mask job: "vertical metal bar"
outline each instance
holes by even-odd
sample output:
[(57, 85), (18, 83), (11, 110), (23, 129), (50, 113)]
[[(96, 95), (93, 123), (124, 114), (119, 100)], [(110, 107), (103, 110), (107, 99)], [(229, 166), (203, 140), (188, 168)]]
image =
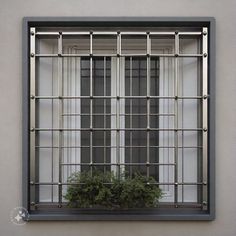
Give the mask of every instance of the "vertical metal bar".
[[(77, 57), (73, 60), (75, 60), (75, 77), (74, 86), (75, 84), (74, 89), (74, 95), (77, 96), (78, 94), (77, 95), (78, 85), (77, 81), (78, 79), (78, 66), (77, 68), (78, 63), (78, 59)], [(77, 160), (79, 156), (77, 152), (78, 151), (76, 147), (74, 150), (74, 160), (76, 164), (77, 162)], [(77, 114), (78, 113), (77, 108), (79, 100), (76, 99), (74, 102), (74, 112)], [(74, 135), (74, 145), (76, 146), (78, 145), (77, 140), (77, 133), (75, 130)], [(78, 121), (78, 116), (75, 116), (74, 119), (74, 127), (77, 128), (78, 126), (77, 127)], [(76, 166), (75, 167), (74, 171), (78, 171), (77, 167), (78, 167), (78, 165)], [(74, 53), (76, 53), (76, 50), (74, 50)]]
[[(73, 59), (72, 56), (69, 60), (69, 77), (68, 81), (69, 91), (69, 96), (72, 96), (72, 86), (73, 72), (73, 68), (72, 64)], [(68, 163), (72, 163), (72, 155), (73, 149), (70, 147), (73, 145), (72, 142), (73, 130), (71, 130), (68, 132), (69, 136), (69, 150)], [(70, 99), (69, 104), (69, 114), (73, 113), (72, 109), (72, 105), (73, 99)], [(69, 129), (72, 129), (72, 124), (73, 118), (71, 117), (69, 117)], [(68, 177), (71, 175), (72, 170), (72, 166), (70, 165), (68, 174), (67, 178)], [(71, 54), (73, 53), (72, 48), (70, 45), (69, 49)]]
[[(163, 89), (163, 95), (168, 94), (170, 95), (169, 90), (169, 81), (170, 81), (172, 77), (170, 75), (171, 70), (170, 69), (170, 63), (169, 58), (163, 58), (163, 72), (164, 70), (163, 77), (162, 85)], [(171, 177), (170, 176), (170, 166), (163, 166), (163, 180), (165, 180), (165, 182), (169, 182)], [(170, 156), (169, 149), (164, 149), (162, 152), (163, 155), (162, 160), (165, 163), (169, 163), (170, 161)], [(165, 145), (169, 146), (169, 141), (171, 134), (169, 131), (167, 132), (163, 132), (162, 136), (163, 140), (163, 145)], [(168, 113), (169, 111), (170, 101), (168, 100), (164, 100), (162, 101), (163, 109), (163, 113)], [(170, 128), (170, 124), (169, 119), (166, 119), (166, 117), (163, 117), (162, 120), (162, 126), (169, 129)], [(166, 54), (170, 53), (170, 49), (163, 49), (163, 53)], [(165, 191), (170, 191), (170, 186), (168, 185), (163, 187), (165, 188)]]
[[(77, 83), (76, 88), (76, 96), (80, 96), (81, 94), (81, 58), (77, 58), (77, 62), (76, 65), (78, 66), (77, 71), (77, 75), (76, 79)], [(77, 161), (77, 163), (81, 164), (81, 140), (82, 134), (81, 136), (81, 131), (79, 131), (76, 137), (77, 137), (76, 144), (79, 148), (76, 155)], [(82, 114), (81, 113), (81, 99), (79, 99), (77, 100), (76, 113)], [(80, 115), (76, 121), (77, 128), (81, 128), (81, 117)], [(78, 165), (77, 167), (77, 171), (81, 171), (81, 165)]]
[[(163, 72), (164, 70), (163, 77), (162, 85), (163, 91), (163, 95), (165, 94), (167, 89), (166, 88), (166, 87), (167, 72), (165, 72), (169, 70), (167, 69), (168, 65), (167, 58), (163, 58)], [(163, 179), (168, 182), (169, 180), (168, 178), (166, 169), (168, 169), (168, 166), (163, 166)], [(167, 107), (167, 100), (163, 100), (163, 113), (166, 113)], [(163, 138), (163, 145), (166, 145), (166, 139), (167, 135), (164, 131), (162, 136)], [(162, 153), (163, 153), (163, 162), (166, 163), (166, 154), (167, 150), (165, 148)], [(166, 121), (165, 117), (163, 117), (162, 122), (162, 127), (165, 128), (166, 128)], [(167, 50), (165, 49), (163, 49), (163, 53), (167, 53)]]
[[(182, 148), (181, 152), (182, 156), (182, 161), (181, 165), (182, 171), (181, 178), (182, 176), (181, 180), (184, 184), (185, 180), (185, 176), (184, 172), (185, 164), (185, 149), (186, 148)], [(183, 128), (185, 123), (184, 110), (185, 101), (184, 98), (181, 102), (181, 110), (182, 108), (181, 114), (182, 128)], [(184, 88), (183, 71), (183, 59), (181, 60), (182, 64), (182, 65), (179, 66), (182, 68), (181, 72), (181, 96), (184, 96)], [(181, 133), (181, 138), (182, 144), (181, 142), (182, 147), (186, 146), (185, 145), (184, 132), (183, 130)], [(181, 186), (182, 192), (182, 202), (184, 202), (185, 198), (184, 200), (185, 190), (184, 185)]]
[(93, 35), (91, 31), (90, 36), (90, 170), (92, 175), (93, 154), (93, 130), (92, 132), (93, 126), (93, 59), (92, 55), (93, 51)]
[(120, 125), (120, 96), (119, 98), (120, 92), (120, 63), (121, 45), (121, 36), (119, 32), (117, 35), (117, 67), (116, 74), (117, 72), (116, 83), (116, 97), (117, 95), (116, 104), (116, 130), (117, 128), (116, 137), (116, 153), (117, 153), (116, 157), (117, 169), (117, 174), (119, 178), (120, 176), (120, 164), (119, 166), (120, 160), (120, 133), (119, 129)]
[[(116, 73), (117, 65), (117, 58), (115, 57), (111, 57), (111, 96), (114, 97), (116, 96), (116, 81), (117, 71)], [(116, 155), (116, 137), (117, 135), (115, 130), (111, 130), (111, 142), (110, 157), (111, 155), (110, 162), (112, 163), (116, 163), (117, 160)], [(116, 114), (116, 100), (114, 99), (110, 99), (111, 105), (111, 114)], [(116, 126), (116, 115), (112, 115), (110, 119), (111, 119), (110, 125), (111, 129), (114, 129)], [(113, 165), (111, 165), (111, 170), (115, 175), (117, 168), (117, 166)]]
[[(197, 79), (198, 77), (197, 86), (197, 95), (202, 95), (202, 57), (200, 61), (198, 57), (197, 64)], [(199, 182), (203, 182), (202, 159), (202, 149), (197, 149), (197, 157), (201, 157), (199, 158), (197, 158), (197, 181)], [(197, 102), (197, 127), (202, 127), (202, 102), (203, 101), (199, 100)], [(202, 198), (203, 190), (203, 185), (198, 185), (197, 188), (197, 202), (201, 204), (203, 201), (203, 196)], [(197, 146), (202, 146), (202, 133), (198, 133), (197, 136)], [(197, 43), (197, 49), (199, 53), (202, 49), (202, 38), (199, 39)]]
[[(66, 58), (64, 59), (67, 63), (66, 70), (66, 74), (65, 78), (66, 82), (65, 81), (66, 89), (66, 95), (69, 96), (70, 96), (69, 89), (70, 70), (70, 58)], [(70, 112), (69, 107), (70, 102), (69, 100), (65, 100), (66, 107), (66, 111), (69, 115)], [(65, 158), (67, 163), (69, 163), (69, 158), (70, 150), (71, 149), (67, 148), (66, 153), (66, 158)], [(69, 146), (69, 132), (66, 132), (66, 145)], [(67, 116), (66, 120), (66, 124), (65, 124), (68, 129), (69, 127), (69, 119)], [(68, 178), (69, 168), (70, 167), (67, 167), (65, 173), (67, 176)], [(70, 49), (68, 46), (67, 50), (68, 52), (66, 53), (70, 54)]]
[[(51, 148), (51, 182), (54, 182), (54, 149), (55, 148)], [(54, 128), (54, 101), (55, 100), (51, 99), (51, 127)], [(54, 62), (53, 58), (52, 60), (52, 70), (51, 77), (52, 75), (52, 80), (51, 87), (52, 85), (51, 94), (53, 97), (54, 93)], [(53, 147), (54, 145), (54, 133), (52, 129), (51, 134), (51, 146)], [(54, 187), (52, 184), (51, 189), (51, 202), (53, 202), (54, 194)], [(55, 53), (54, 50), (55, 51), (53, 47), (53, 54)]]
[(202, 141), (202, 161), (203, 167), (202, 165), (203, 175), (203, 183), (205, 183), (203, 187), (203, 208), (207, 208), (207, 195), (208, 195), (207, 191), (208, 175), (207, 171), (208, 167), (208, 157), (207, 153), (208, 141), (208, 98), (207, 100), (208, 92), (208, 30), (205, 26), (203, 29), (202, 42), (203, 55), (202, 64), (202, 94), (205, 99), (203, 99), (202, 106), (202, 122), (203, 126)]
[(174, 192), (174, 202), (176, 207), (178, 207), (178, 88), (179, 84), (178, 80), (179, 66), (179, 61), (178, 57), (179, 53), (179, 36), (178, 32), (176, 32), (175, 37), (175, 76), (174, 95), (175, 93), (174, 111), (175, 115), (174, 122), (175, 129), (174, 140), (174, 147), (175, 145), (174, 154), (175, 165), (174, 178), (175, 183)]
[[(170, 70), (168, 70), (167, 81), (168, 84), (167, 95), (170, 96), (172, 87), (171, 84), (171, 80), (172, 76)], [(172, 135), (170, 131), (168, 131), (167, 136), (167, 146), (170, 146), (171, 141), (170, 140)], [(172, 64), (173, 62), (171, 58), (167, 58), (167, 61), (169, 68), (172, 68)], [(170, 104), (171, 104), (169, 98), (167, 102), (168, 106), (167, 113), (169, 114), (171, 113)], [(170, 162), (170, 150), (168, 147), (167, 156), (168, 154), (168, 158), (167, 160), (169, 164)], [(168, 182), (169, 182), (170, 176), (170, 171), (171, 173), (169, 166), (167, 169)], [(168, 116), (168, 123), (167, 127), (169, 130), (171, 122), (170, 123), (170, 118)], [(168, 184), (167, 188), (169, 192), (170, 190), (170, 186)], [(159, 60), (159, 71), (160, 69), (160, 58)], [(168, 50), (168, 54), (169, 52), (171, 50)], [(160, 105), (160, 101), (158, 101), (159, 103)]]
[[(121, 131), (120, 130), (119, 137), (119, 149), (120, 147), (119, 156), (120, 169), (120, 173), (124, 173), (125, 169), (125, 166), (123, 165), (125, 162), (125, 152), (124, 148), (125, 144), (125, 115), (124, 117), (125, 111), (125, 99), (121, 99), (119, 105), (119, 127)], [(119, 78), (119, 96), (121, 97), (125, 96), (125, 58), (121, 58), (120, 60), (120, 64), (119, 71), (120, 69)]]
[[(68, 58), (64, 58), (62, 64), (63, 71), (62, 78), (62, 85), (63, 95), (67, 95), (67, 83), (68, 63)], [(67, 169), (69, 169), (65, 166), (62, 166), (62, 180), (63, 180), (67, 179), (68, 173)], [(66, 149), (62, 149), (62, 163), (69, 163), (64, 159), (68, 157), (67, 152), (66, 154), (67, 150)], [(62, 142), (62, 146), (64, 147), (66, 142), (66, 147), (67, 145), (68, 147), (67, 143), (66, 136), (63, 132)], [(68, 101), (63, 100), (63, 114), (66, 106), (66, 113), (68, 113), (67, 108), (68, 107), (67, 104)], [(67, 120), (68, 122), (68, 116), (65, 120), (63, 116), (63, 127), (67, 127), (66, 124)], [(66, 52), (65, 49), (64, 51)], [(67, 190), (67, 185), (66, 188)], [(67, 105), (64, 105), (65, 104)]]
[(36, 31), (35, 28), (30, 28), (30, 91), (31, 95), (30, 110), (30, 125), (31, 129), (30, 136), (30, 179), (31, 183), (30, 194), (31, 208), (34, 209), (34, 206), (36, 202), (35, 187), (34, 182), (35, 184), (35, 173), (36, 169), (35, 162), (35, 154), (36, 156), (35, 150), (36, 152), (35, 145), (35, 130), (34, 132), (35, 124), (35, 100), (34, 98), (36, 94), (35, 81), (35, 35)]
[(149, 165), (150, 161), (150, 36), (148, 32), (147, 35), (147, 69), (147, 103), (147, 151), (147, 161), (146, 159), (147, 165), (147, 177), (149, 177), (150, 173), (150, 169)]
[[(72, 96), (72, 58), (69, 58), (69, 73), (68, 84), (69, 92), (69, 96)], [(72, 146), (72, 133), (73, 131), (69, 132), (68, 131), (69, 145), (70, 146)], [(69, 113), (72, 113), (72, 99), (69, 100), (68, 109)], [(71, 163), (72, 156), (72, 152), (71, 148), (69, 148), (68, 163)], [(72, 127), (72, 119), (70, 116), (68, 120), (69, 124), (68, 128), (71, 129)], [(70, 176), (72, 168), (70, 164), (69, 169), (69, 171), (67, 173), (67, 179)], [(69, 52), (71, 55), (72, 51), (72, 49), (70, 46), (69, 48)]]
[[(155, 63), (154, 70), (155, 68), (154, 78), (155, 82), (156, 80), (156, 85), (155, 92), (154, 94), (158, 96), (160, 95), (160, 71), (159, 73), (160, 67), (160, 58), (156, 59), (155, 58)], [(155, 169), (155, 177), (158, 182), (159, 182), (159, 177), (160, 167), (156, 166)], [(157, 157), (157, 162), (160, 162), (159, 148), (155, 150), (155, 154)], [(157, 106), (156, 111), (160, 113), (160, 102), (161, 101), (157, 100)], [(155, 125), (156, 123), (156, 127), (159, 127), (160, 118), (158, 116), (156, 119)], [(158, 141), (156, 142), (158, 145), (159, 141), (160, 143), (159, 136), (158, 133), (155, 139)], [(167, 81), (169, 84), (169, 72), (168, 75)], [(168, 154), (168, 164), (169, 162), (169, 153)], [(167, 133), (168, 137), (168, 141), (169, 140), (169, 136)], [(168, 114), (170, 113), (169, 110), (168, 110)], [(168, 109), (169, 109), (169, 103), (168, 105)], [(168, 175), (169, 177), (169, 173), (168, 171)], [(169, 122), (169, 117), (168, 120)], [(169, 125), (168, 128), (169, 130)], [(168, 145), (169, 147), (169, 142)], [(169, 167), (168, 170), (169, 172)], [(169, 152), (169, 148), (168, 151)], [(169, 89), (169, 86), (168, 87)], [(151, 111), (150, 112), (151, 114)]]
[[(160, 96), (164, 96), (165, 94), (165, 92), (163, 86), (163, 82), (165, 74), (164, 65), (164, 58), (159, 57), (159, 77), (158, 86), (159, 84), (158, 91), (159, 91), (158, 95)], [(160, 166), (159, 169), (159, 176), (158, 180), (163, 183), (167, 181), (164, 178), (164, 166)], [(163, 135), (163, 133), (165, 132), (162, 131), (158, 132), (158, 144), (163, 146), (165, 145)], [(164, 163), (164, 149), (160, 149), (159, 147), (158, 152), (158, 161)], [(158, 101), (158, 112), (160, 113), (164, 113), (163, 104), (164, 99), (162, 99)], [(159, 116), (158, 119), (158, 127), (163, 127), (164, 129), (163, 119), (164, 117)], [(164, 191), (168, 190), (166, 189), (166, 185), (163, 185), (161, 186), (163, 190)], [(164, 54), (164, 50), (162, 50), (163, 52)], [(168, 134), (169, 136), (169, 131)]]
[[(141, 85), (140, 87), (141, 81), (141, 63), (142, 59), (140, 58), (137, 59), (138, 63), (138, 69), (137, 67), (138, 73), (138, 82), (137, 80), (138, 86), (138, 91), (137, 95), (140, 95), (141, 93)], [(141, 108), (142, 104), (141, 99), (138, 99), (138, 106), (137, 113), (140, 114), (141, 112)], [(139, 163), (143, 162), (141, 160), (141, 156), (139, 152), (138, 155), (138, 163)], [(138, 118), (137, 127), (140, 127), (141, 125), (141, 119), (139, 119)], [(141, 144), (141, 138), (138, 138), (137, 143), (138, 146), (142, 145)], [(139, 167), (139, 171), (141, 171), (141, 167)]]
[[(133, 132), (132, 130), (133, 126), (132, 122), (133, 118), (132, 113), (133, 113), (132, 109), (132, 105), (133, 103), (132, 99), (129, 100), (130, 104), (130, 129), (131, 127), (130, 136), (130, 163), (134, 162), (133, 161), (133, 149), (132, 145), (133, 141)], [(133, 79), (132, 80), (133, 75), (132, 70), (133, 70), (132, 65), (132, 57), (130, 57), (130, 96), (132, 96), (133, 82), (132, 83)], [(132, 176), (132, 165), (130, 165), (130, 176)]]
[[(78, 59), (76, 56), (75, 61), (75, 82), (74, 95), (77, 96), (78, 96), (77, 92), (78, 88), (78, 82), (77, 84), (78, 80), (77, 82), (78, 76), (78, 69), (77, 67), (78, 63)], [(74, 103), (74, 111), (77, 115), (78, 112), (77, 109), (77, 103), (80, 101), (76, 99)], [(77, 163), (77, 159), (79, 156), (77, 152), (77, 147), (74, 151), (74, 155), (75, 163)], [(78, 116), (75, 116), (74, 123), (75, 121), (74, 127), (77, 128), (78, 128), (77, 123), (78, 125)], [(75, 134), (74, 138), (75, 138), (74, 142), (75, 146), (78, 146), (77, 139), (77, 133), (75, 130)], [(75, 171), (78, 171), (77, 166), (78, 168), (78, 164), (76, 167), (75, 165)], [(75, 49), (74, 51), (75, 55), (77, 52)]]
[[(59, 130), (60, 128), (59, 135), (59, 141), (58, 139), (59, 145), (59, 174), (58, 193), (58, 207), (61, 207), (62, 205), (62, 162), (63, 148), (62, 150), (63, 142), (63, 130), (62, 132), (63, 126), (63, 100), (64, 99), (59, 99)], [(61, 98), (63, 95), (63, 83), (62, 79), (63, 75), (63, 60), (61, 56), (60, 56), (62, 53), (62, 34), (59, 34), (58, 41), (58, 94), (59, 98)]]
[[(71, 86), (71, 92), (72, 96), (76, 96), (76, 57), (75, 57), (73, 58), (72, 59), (72, 69), (71, 67), (72, 72), (72, 76), (71, 81), (72, 79)], [(71, 163), (76, 163), (76, 153), (75, 155), (76, 149), (74, 148), (72, 148), (71, 159)], [(76, 103), (77, 99), (70, 99), (72, 100), (71, 105), (71, 112), (74, 113), (75, 113)], [(72, 142), (72, 146), (76, 146), (75, 139), (76, 141), (76, 131), (72, 131), (71, 138)], [(72, 116), (71, 127), (74, 128), (76, 127), (76, 117), (78, 116)], [(71, 165), (72, 167), (71, 173), (70, 174), (76, 171), (76, 166)], [(75, 53), (75, 51), (73, 47), (72, 48), (72, 53)]]
[[(104, 97), (106, 97), (106, 57), (104, 57), (104, 82), (103, 80), (104, 84), (104, 89), (103, 93)], [(106, 163), (106, 131), (104, 131), (104, 163)], [(106, 128), (106, 99), (104, 99), (103, 104), (104, 102), (104, 118), (103, 116), (104, 122), (104, 128)], [(106, 167), (104, 164), (104, 172), (106, 171)]]

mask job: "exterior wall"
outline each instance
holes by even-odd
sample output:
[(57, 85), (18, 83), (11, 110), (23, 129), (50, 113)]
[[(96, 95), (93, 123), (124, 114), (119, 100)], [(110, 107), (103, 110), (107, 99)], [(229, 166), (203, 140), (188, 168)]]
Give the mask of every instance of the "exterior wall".
[[(236, 111), (236, 82), (235, 78), (236, 72), (235, 60), (236, 46), (236, 31), (234, 25), (236, 18), (236, 0), (207, 0), (203, 1), (185, 0), (176, 1), (172, 0), (149, 0), (145, 1), (129, 0), (102, 0), (97, 2), (90, 0), (46, 0), (39, 1), (33, 0), (0, 0), (0, 43), (1, 47), (0, 66), (0, 128), (0, 190), (1, 211), (0, 216), (0, 235), (6, 236), (11, 235), (23, 236), (32, 235), (38, 236), (49, 235), (79, 235), (83, 236), (90, 235), (116, 236), (121, 235), (137, 236), (146, 235), (160, 235), (164, 236), (175, 235), (196, 235), (232, 236), (236, 235), (236, 208), (234, 204), (236, 204), (236, 177), (235, 172), (236, 160), (235, 156), (236, 152), (236, 125), (235, 121)], [(22, 88), (21, 68), (22, 58), (22, 44), (21, 40), (22, 26), (22, 20), (24, 16), (154, 16), (212, 16), (216, 18), (216, 220), (209, 222), (134, 222), (130, 221), (118, 222), (31, 222), (21, 226), (14, 225), (10, 220), (10, 213), (13, 208), (21, 205), (21, 146)]]

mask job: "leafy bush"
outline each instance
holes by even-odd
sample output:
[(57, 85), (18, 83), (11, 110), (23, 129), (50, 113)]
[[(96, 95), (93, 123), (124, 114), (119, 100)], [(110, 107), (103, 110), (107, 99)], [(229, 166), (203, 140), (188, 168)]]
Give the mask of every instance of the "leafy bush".
[(155, 207), (158, 205), (158, 201), (162, 196), (162, 192), (160, 188), (156, 184), (155, 186), (156, 181), (151, 177), (148, 178), (136, 172), (133, 177), (127, 177), (124, 175), (119, 178), (115, 177), (113, 173), (108, 172), (104, 173), (99, 171), (93, 171), (93, 173), (91, 176), (91, 172), (77, 172), (71, 175), (68, 180), (69, 185), (65, 197), (68, 201), (68, 205), (71, 207), (83, 208), (98, 207), (113, 209), (143, 208), (144, 207)]

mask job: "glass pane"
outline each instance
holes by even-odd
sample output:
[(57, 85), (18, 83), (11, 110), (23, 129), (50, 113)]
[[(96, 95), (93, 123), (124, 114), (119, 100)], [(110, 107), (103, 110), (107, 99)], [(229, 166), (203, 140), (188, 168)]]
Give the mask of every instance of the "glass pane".
[(128, 35), (122, 35), (121, 46), (121, 54), (146, 54), (147, 52), (147, 38), (146, 36)]
[[(160, 57), (159, 60), (159, 95), (162, 96), (174, 96), (175, 92), (174, 90), (175, 82), (175, 60), (174, 58), (166, 57)], [(155, 83), (152, 83), (153, 80), (151, 80), (151, 85), (153, 88), (155, 85)]]
[(50, 57), (38, 57), (40, 58), (36, 58), (36, 65), (37, 69), (35, 74), (36, 78), (35, 77), (36, 87), (36, 96), (58, 96), (58, 59), (53, 57), (49, 58)]
[(174, 36), (157, 36), (153, 35), (149, 38), (151, 38), (151, 53), (154, 54), (174, 54), (175, 46), (175, 40)]
[(179, 58), (179, 94), (183, 96), (200, 96), (201, 94), (201, 74), (199, 73), (199, 69), (201, 65), (201, 59), (199, 58), (195, 58), (191, 57), (193, 58)]
[[(85, 132), (82, 136), (82, 143), (90, 148), (83, 150), (82, 156), (82, 162), (90, 162), (91, 158), (94, 163), (103, 163), (105, 159), (106, 163), (110, 157), (110, 131), (96, 130), (96, 129), (109, 128), (111, 127), (111, 100), (103, 98), (96, 98), (98, 96), (110, 96), (111, 80), (111, 62), (110, 58), (102, 57), (93, 58), (92, 79), (93, 85), (93, 96), (96, 96), (92, 99), (88, 98), (81, 99), (81, 128), (90, 128), (91, 116), (91, 102), (92, 104), (92, 128), (95, 129), (92, 133), (92, 144), (90, 137), (90, 132)], [(81, 72), (82, 76), (81, 87), (81, 92), (83, 96), (90, 96), (90, 63), (89, 58), (82, 58), (81, 65)], [(88, 170), (89, 166), (83, 166), (82, 169), (84, 170)], [(100, 167), (96, 166), (96, 169), (103, 169), (103, 166)], [(90, 155), (92, 152), (92, 158)], [(92, 149), (91, 151), (90, 146)]]
[(93, 35), (93, 36), (93, 54), (116, 54), (117, 52), (117, 36), (114, 35), (114, 36), (95, 35)]
[[(147, 142), (148, 134), (146, 129), (148, 125), (147, 120), (147, 104), (148, 104), (146, 96), (147, 96), (147, 57), (134, 58), (126, 58), (125, 65), (125, 90), (126, 96), (145, 96), (145, 98), (141, 98), (125, 99), (125, 126), (128, 130), (130, 128), (133, 130), (125, 132), (125, 158), (126, 162), (130, 163), (144, 163), (141, 165), (134, 165), (126, 167), (126, 170), (131, 174), (137, 171), (143, 174), (147, 175), (147, 168), (145, 164), (147, 161)], [(159, 96), (159, 59), (154, 57), (151, 61), (151, 96)], [(158, 132), (152, 132), (151, 130), (149, 139), (150, 145), (158, 145)], [(155, 102), (150, 102), (151, 112), (158, 113), (159, 103), (159, 99), (155, 99), (154, 98)], [(152, 128), (155, 123), (157, 128), (158, 119), (156, 115), (157, 120), (150, 119)], [(151, 174), (158, 177), (158, 168), (153, 169)], [(151, 154), (158, 158), (158, 149), (154, 149)]]
[(188, 36), (184, 35), (180, 35), (179, 41), (180, 47), (179, 46), (180, 54), (201, 54), (202, 52), (202, 48), (201, 39), (201, 35), (193, 36), (194, 35)]
[(52, 185), (54, 186), (50, 185), (42, 185), (38, 187), (39, 193), (39, 202), (46, 203), (51, 203), (53, 202), (57, 203), (58, 201), (58, 186)]
[(36, 42), (36, 54), (58, 54), (58, 38), (54, 36), (38, 36)]
[(68, 36), (63, 35), (63, 54), (89, 54), (90, 52), (90, 35)]
[(187, 129), (196, 128), (200, 128), (202, 123), (201, 114), (201, 101), (198, 99), (183, 99), (183, 100), (179, 102), (179, 110), (178, 108), (179, 114), (179, 121), (178, 119), (179, 125), (178, 123), (179, 128), (189, 128)]

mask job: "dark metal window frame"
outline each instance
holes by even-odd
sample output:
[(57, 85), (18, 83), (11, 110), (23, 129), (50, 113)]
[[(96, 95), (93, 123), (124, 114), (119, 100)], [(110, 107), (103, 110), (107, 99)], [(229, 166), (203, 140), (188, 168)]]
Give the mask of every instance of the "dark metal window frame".
[[(22, 101), (23, 106), (22, 113), (23, 114), (22, 121), (22, 156), (23, 160), (22, 173), (22, 204), (29, 212), (29, 220), (213, 220), (215, 217), (215, 19), (212, 17), (121, 17), (34, 17), (24, 17), (23, 22), (22, 49), (23, 47), (22, 74), (23, 79), (22, 86), (23, 90)], [(68, 209), (59, 211), (43, 211), (37, 210), (31, 211), (29, 198), (30, 192), (30, 170), (29, 166), (30, 154), (30, 101), (30, 90), (29, 81), (30, 71), (29, 43), (30, 27), (65, 27), (68, 26), (86, 26), (101, 27), (108, 26), (131, 27), (208, 27), (208, 42), (209, 46), (208, 51), (208, 93), (210, 96), (208, 100), (208, 186), (208, 210), (184, 209), (179, 208), (173, 209), (159, 209), (151, 211), (152, 212), (143, 210), (143, 212), (132, 210), (126, 211), (125, 213), (117, 212), (105, 213), (107, 212), (85, 212), (81, 211), (81, 214)]]

